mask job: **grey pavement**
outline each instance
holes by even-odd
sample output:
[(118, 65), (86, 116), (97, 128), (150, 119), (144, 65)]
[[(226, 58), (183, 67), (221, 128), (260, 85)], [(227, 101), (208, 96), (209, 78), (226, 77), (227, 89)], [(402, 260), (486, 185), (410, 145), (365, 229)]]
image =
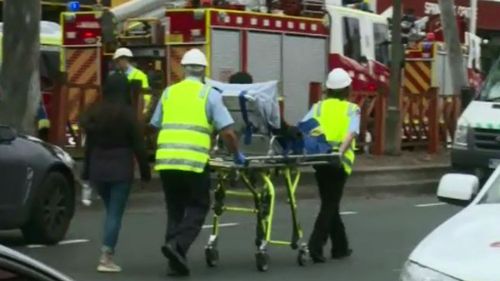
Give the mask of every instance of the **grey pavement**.
[[(434, 196), (420, 196), (398, 197), (385, 195), (369, 198), (358, 196), (345, 198), (343, 205), (344, 217), (354, 254), (351, 258), (343, 261), (332, 261), (322, 265), (310, 265), (302, 269), (296, 263), (296, 252), (286, 247), (271, 247), (269, 252), (271, 257), (270, 270), (266, 273), (257, 272), (254, 259), (254, 219), (251, 215), (229, 214), (223, 217), (223, 223), (229, 224), (221, 230), (219, 245), (221, 258), (219, 266), (212, 269), (205, 266), (203, 247), (209, 235), (210, 216), (207, 220), (207, 227), (193, 246), (189, 256), (192, 274), (187, 280), (293, 280), (379, 281), (398, 280), (401, 267), (411, 251), (420, 240), (433, 229), (461, 209), (452, 206), (437, 204)], [(92, 208), (80, 208), (74, 220), (67, 238), (68, 243), (77, 242), (72, 244), (35, 248), (23, 244), (19, 232), (0, 232), (0, 242), (21, 251), (54, 267), (79, 281), (127, 280), (172, 280), (165, 275), (166, 263), (159, 250), (165, 228), (165, 215), (162, 194), (150, 192), (135, 195), (131, 201), (124, 220), (121, 239), (118, 247), (116, 261), (125, 268), (122, 273), (114, 275), (99, 274), (95, 270), (99, 252), (100, 230), (102, 219), (102, 208), (98, 202)], [(291, 233), (288, 207), (283, 200), (279, 200), (274, 226), (275, 238), (288, 239)], [(306, 235), (309, 234), (318, 207), (317, 200), (307, 200), (299, 201), (300, 216)], [(90, 241), (73, 241), (82, 239)]]

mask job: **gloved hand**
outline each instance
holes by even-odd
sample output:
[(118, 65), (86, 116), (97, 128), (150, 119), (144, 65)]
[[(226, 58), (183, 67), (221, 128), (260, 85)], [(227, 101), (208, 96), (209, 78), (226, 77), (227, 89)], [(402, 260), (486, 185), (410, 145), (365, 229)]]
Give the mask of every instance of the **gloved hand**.
[(234, 154), (234, 163), (238, 165), (244, 165), (246, 162), (246, 158), (244, 154), (240, 152), (238, 152)]

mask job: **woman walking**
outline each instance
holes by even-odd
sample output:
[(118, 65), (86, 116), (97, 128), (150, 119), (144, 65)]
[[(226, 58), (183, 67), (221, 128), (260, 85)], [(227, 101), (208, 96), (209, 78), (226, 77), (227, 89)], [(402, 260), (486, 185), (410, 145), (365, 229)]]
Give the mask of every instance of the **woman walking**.
[(139, 165), (142, 180), (148, 182), (151, 178), (151, 174), (143, 139), (133, 110), (130, 104), (130, 93), (128, 80), (124, 74), (117, 72), (110, 75), (106, 81), (103, 91), (103, 100), (91, 108), (82, 117), (81, 124), (86, 133), (85, 159), (82, 179), (90, 182), (97, 190), (103, 201), (106, 210), (104, 224), (102, 247), (102, 252), (97, 269), (100, 272), (121, 272), (121, 267), (112, 262), (119, 235), (122, 219), (134, 177), (134, 155)]

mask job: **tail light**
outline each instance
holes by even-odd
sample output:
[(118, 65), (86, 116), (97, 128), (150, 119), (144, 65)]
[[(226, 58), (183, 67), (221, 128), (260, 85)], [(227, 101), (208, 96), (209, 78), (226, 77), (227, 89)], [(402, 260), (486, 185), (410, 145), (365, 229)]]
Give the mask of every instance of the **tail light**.
[(89, 31), (84, 31), (82, 35), (84, 42), (88, 44), (93, 44), (97, 42), (97, 34), (95, 32)]

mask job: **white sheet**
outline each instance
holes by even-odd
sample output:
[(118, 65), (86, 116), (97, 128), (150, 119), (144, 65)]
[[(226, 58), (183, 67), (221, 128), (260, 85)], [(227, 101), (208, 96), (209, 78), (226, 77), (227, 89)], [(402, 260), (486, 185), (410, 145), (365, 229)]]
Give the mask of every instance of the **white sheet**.
[[(221, 90), (224, 98), (238, 98), (242, 92), (246, 91), (245, 96), (248, 104), (254, 106), (261, 118), (251, 118), (252, 122), (258, 119), (268, 124), (254, 124), (257, 128), (270, 126), (276, 129), (280, 128), (280, 122), (281, 124), (278, 96), (278, 81), (272, 81), (260, 83), (246, 84), (233, 84), (223, 83), (218, 81), (207, 79), (206, 83)], [(235, 113), (233, 109), (231, 113)]]

